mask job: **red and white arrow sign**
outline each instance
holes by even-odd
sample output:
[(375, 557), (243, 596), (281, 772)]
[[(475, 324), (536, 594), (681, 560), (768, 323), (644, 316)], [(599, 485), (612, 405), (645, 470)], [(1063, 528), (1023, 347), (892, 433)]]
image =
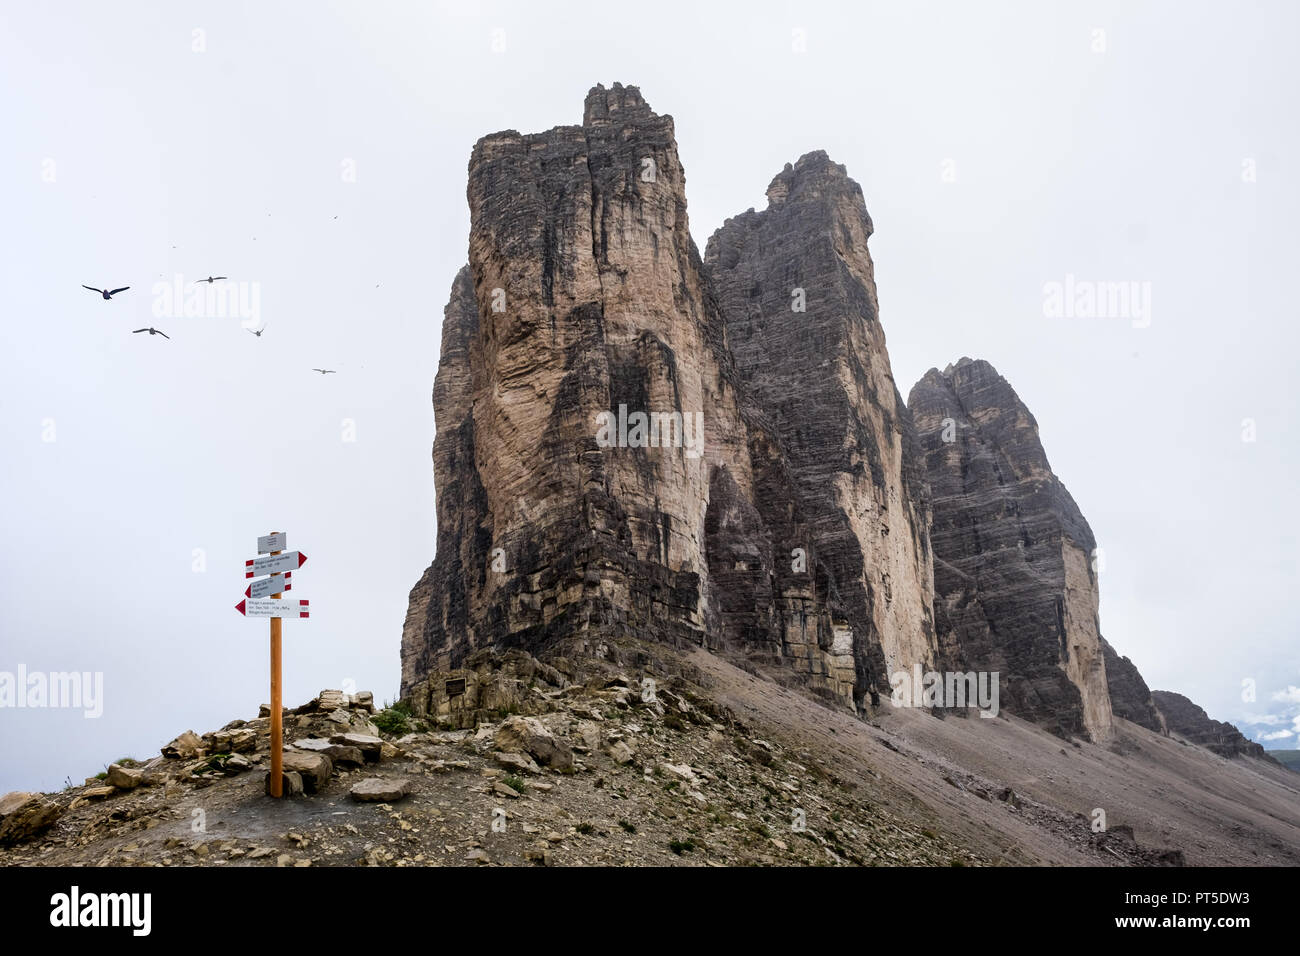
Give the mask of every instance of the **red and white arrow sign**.
[(286, 572), (282, 574), (274, 574), (269, 577), (256, 580), (246, 589), (245, 594), (247, 598), (257, 599), (265, 597), (292, 589), (291, 572)]
[(256, 617), (291, 618), (309, 618), (309, 600), (297, 600), (262, 598), (260, 599), (247, 599), (238, 603), (235, 607), (242, 615)]
[(302, 566), (307, 559), (306, 555), (298, 551), (291, 551), (280, 555), (260, 557), (246, 561), (246, 578), (295, 570)]

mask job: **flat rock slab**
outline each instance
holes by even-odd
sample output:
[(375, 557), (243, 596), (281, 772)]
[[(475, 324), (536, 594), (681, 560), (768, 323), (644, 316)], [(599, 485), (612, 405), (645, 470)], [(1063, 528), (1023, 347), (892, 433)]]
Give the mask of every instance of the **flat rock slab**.
[(351, 798), (360, 802), (394, 802), (402, 799), (410, 793), (413, 787), (411, 779), (404, 777), (383, 778), (371, 777), (354, 784), (350, 791)]
[(340, 763), (361, 764), (364, 760), (364, 755), (360, 748), (337, 743), (325, 738), (302, 738), (293, 741), (292, 746), (298, 750), (321, 753), (327, 756), (336, 764)]
[(384, 741), (380, 737), (356, 733), (340, 733), (329, 737), (330, 742), (359, 749), (366, 760), (373, 762), (378, 761), (382, 754)]
[(523, 773), (534, 774), (541, 774), (541, 769), (533, 759), (526, 753), (509, 753), (498, 751), (492, 754), (493, 758), (500, 766)]

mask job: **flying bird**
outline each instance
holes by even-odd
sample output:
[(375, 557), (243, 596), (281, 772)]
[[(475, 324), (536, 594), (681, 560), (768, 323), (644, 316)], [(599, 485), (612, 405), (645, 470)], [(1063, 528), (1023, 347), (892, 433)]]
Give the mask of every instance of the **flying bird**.
[(207, 282), (211, 284), (216, 281), (228, 279), (228, 277), (223, 276), (219, 277), (215, 277), (209, 276), (209, 277), (196, 280), (196, 282)]
[(169, 336), (157, 329), (150, 327), (134, 330), (133, 329), (133, 334), (143, 332), (147, 332), (151, 335), (161, 335), (165, 338), (170, 338)]
[(318, 372), (322, 374), (328, 374), (335, 373), (337, 370), (331, 370), (316, 368), (311, 369)]
[(254, 334), (255, 336), (260, 337), (269, 325), (269, 322), (260, 329), (256, 330), (246, 329), (250, 334)]
[(108, 300), (114, 295), (130, 288), (131, 287), (123, 287), (111, 290), (102, 289), (86, 286), (83, 284), (82, 288), (100, 293), (103, 299)]

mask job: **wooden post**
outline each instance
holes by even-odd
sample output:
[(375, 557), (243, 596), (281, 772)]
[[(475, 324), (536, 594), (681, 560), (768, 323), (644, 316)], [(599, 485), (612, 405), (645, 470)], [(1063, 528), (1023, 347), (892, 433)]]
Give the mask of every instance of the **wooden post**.
[[(271, 726), (270, 731), (271, 763), (270, 772), (270, 795), (274, 798), (281, 798), (283, 781), (282, 762), (283, 742), (282, 709), (281, 654), (282, 619), (278, 617), (270, 617)], [(275, 593), (272, 598), (281, 598), (283, 593)], [(271, 556), (280, 554), (280, 551), (272, 551)]]

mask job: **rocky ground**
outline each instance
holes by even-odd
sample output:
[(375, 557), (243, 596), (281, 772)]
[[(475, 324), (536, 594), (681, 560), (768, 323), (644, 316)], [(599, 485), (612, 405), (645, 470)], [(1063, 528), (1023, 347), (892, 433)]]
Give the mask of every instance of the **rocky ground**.
[[(142, 765), (113, 765), (105, 776), (56, 794), (7, 796), (0, 807), (0, 860), (4, 865), (284, 866), (339, 865), (983, 865), (1048, 863), (1162, 866), (1186, 862), (1300, 863), (1300, 789), (1286, 780), (1152, 734), (1171, 754), (1153, 754), (1145, 737), (1105, 748), (1081, 741), (1072, 745), (1017, 720), (936, 719), (920, 712), (884, 711), (864, 722), (702, 652), (669, 659), (616, 651), (574, 681), (541, 664), (516, 688), (518, 705), (472, 714), (471, 727), (453, 729), (390, 710), (376, 713), (370, 696), (329, 691), (285, 716), (286, 800), (268, 798), (269, 714), (200, 736), (187, 731)], [(1089, 804), (1110, 806), (1107, 832), (1092, 832)], [(1144, 808), (1163, 791), (1163, 827), (1156, 827)], [(1222, 763), (1217, 784), (1207, 777), (1200, 761)], [(517, 659), (494, 674), (520, 674)], [(1190, 775), (1171, 792), (1169, 774)], [(1134, 793), (1108, 790), (1126, 778)], [(637, 669), (620, 660), (650, 660)], [(1210, 828), (1227, 833), (1221, 846)]]

